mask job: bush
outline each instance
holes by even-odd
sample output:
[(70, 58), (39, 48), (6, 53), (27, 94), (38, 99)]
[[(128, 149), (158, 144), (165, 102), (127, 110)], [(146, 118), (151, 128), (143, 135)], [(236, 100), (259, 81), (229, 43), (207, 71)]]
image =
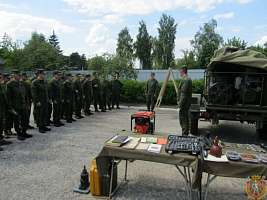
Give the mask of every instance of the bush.
[[(121, 82), (123, 83), (123, 87), (121, 88), (120, 97), (120, 101), (126, 103), (146, 103), (145, 90), (147, 81), (141, 82), (140, 82), (128, 79), (122, 79)], [(167, 105), (176, 105), (177, 103), (177, 96), (174, 85), (172, 80), (169, 80), (167, 84), (165, 92), (161, 103)], [(192, 92), (195, 93), (203, 94), (204, 84), (204, 79), (198, 79), (192, 81)], [(159, 93), (164, 82), (160, 82), (159, 85), (159, 89), (158, 93)], [(179, 84), (181, 79), (177, 80), (176, 79), (177, 87)]]

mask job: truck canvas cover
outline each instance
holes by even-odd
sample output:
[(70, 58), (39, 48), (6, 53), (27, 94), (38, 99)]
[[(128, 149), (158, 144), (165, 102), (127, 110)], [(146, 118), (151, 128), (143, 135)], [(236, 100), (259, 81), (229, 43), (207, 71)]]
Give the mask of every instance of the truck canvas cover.
[[(266, 70), (267, 72), (267, 57), (260, 53), (252, 50), (247, 49), (245, 50), (239, 50), (236, 48), (231, 47), (227, 47), (216, 50), (207, 69), (213, 71), (213, 66), (219, 64), (226, 63), (231, 65), (226, 65), (230, 67), (234, 65), (238, 65), (256, 68)], [(216, 68), (218, 67), (217, 65)]]

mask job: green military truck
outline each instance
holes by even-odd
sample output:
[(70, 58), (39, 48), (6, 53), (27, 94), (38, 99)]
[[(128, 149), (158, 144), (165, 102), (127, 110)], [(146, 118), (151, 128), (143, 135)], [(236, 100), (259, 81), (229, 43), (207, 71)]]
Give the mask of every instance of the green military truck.
[[(216, 51), (211, 59), (209, 64), (205, 72), (205, 86), (202, 101), (204, 108), (205, 115), (204, 117), (208, 119), (214, 124), (218, 124), (220, 120), (228, 120), (244, 122), (256, 125), (256, 132), (261, 138), (266, 139), (267, 137), (267, 57), (258, 52), (250, 50), (239, 50), (236, 48), (226, 47)], [(193, 96), (190, 117), (190, 125), (191, 133), (193, 134), (197, 133), (198, 127), (198, 120), (202, 113), (204, 112), (200, 110), (199, 94), (198, 96)]]

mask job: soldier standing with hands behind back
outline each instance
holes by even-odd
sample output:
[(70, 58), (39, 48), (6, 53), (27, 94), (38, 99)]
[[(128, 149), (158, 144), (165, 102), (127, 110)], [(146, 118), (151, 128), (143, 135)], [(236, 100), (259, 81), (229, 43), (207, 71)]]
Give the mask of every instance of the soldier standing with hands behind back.
[(116, 104), (118, 109), (120, 109), (119, 105), (120, 89), (123, 85), (121, 81), (117, 79), (117, 77), (115, 73), (113, 76), (113, 80), (111, 80), (111, 87), (112, 103), (112, 109), (114, 108), (115, 102)]
[(40, 133), (44, 133), (47, 131), (51, 131), (51, 129), (47, 127), (46, 126), (48, 113), (49, 95), (49, 86), (45, 79), (45, 73), (43, 69), (39, 69), (38, 71), (38, 75), (39, 74), (37, 79), (33, 81), (32, 86), (32, 94), (36, 110), (37, 124)]
[(26, 132), (29, 122), (28, 113), (29, 105), (27, 105), (28, 101), (28, 96), (26, 90), (26, 89), (21, 81), (20, 82), (21, 76), (21, 72), (18, 70), (13, 70), (12, 72), (13, 80), (9, 81), (7, 84), (7, 100), (8, 108), (10, 112), (13, 116), (14, 124), (15, 131), (17, 132), (19, 141), (20, 140), (25, 140), (25, 138), (29, 138), (33, 136), (32, 135), (27, 133)]
[(182, 66), (180, 69), (180, 74), (182, 78), (178, 88), (177, 100), (178, 108), (180, 109), (179, 111), (179, 115), (180, 125), (182, 129), (182, 135), (188, 135), (189, 133), (189, 120), (188, 111), (191, 105), (192, 91), (192, 82), (190, 78), (187, 74), (187, 66)]
[(155, 73), (152, 72), (151, 74), (151, 78), (147, 81), (146, 92), (145, 90), (145, 95), (147, 98), (147, 109), (150, 110), (150, 106), (151, 106), (151, 110), (153, 110), (155, 105), (155, 99), (157, 95), (158, 89), (158, 82), (155, 78)]

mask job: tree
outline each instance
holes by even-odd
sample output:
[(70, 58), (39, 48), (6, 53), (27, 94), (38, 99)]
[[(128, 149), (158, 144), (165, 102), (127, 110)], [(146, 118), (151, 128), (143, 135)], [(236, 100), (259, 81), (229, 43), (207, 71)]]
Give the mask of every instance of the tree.
[(145, 22), (142, 20), (143, 21), (139, 22), (140, 26), (139, 28), (139, 32), (136, 38), (137, 38), (136, 42), (134, 43), (134, 47), (136, 51), (136, 55), (139, 59), (140, 61), (141, 69), (151, 69), (152, 67), (151, 53), (152, 49), (152, 45), (151, 36), (148, 34)]
[[(69, 59), (69, 67), (74, 69), (78, 69), (81, 70), (82, 68), (83, 63), (82, 62), (81, 57), (78, 52), (73, 52), (75, 53), (71, 53)], [(85, 57), (84, 54), (83, 57)]]
[(50, 44), (56, 49), (57, 49), (59, 53), (62, 53), (62, 50), (60, 50), (60, 47), (57, 35), (56, 35), (54, 30), (53, 29), (53, 34), (48, 38), (50, 39), (48, 39)]
[(106, 68), (105, 70), (106, 65), (106, 61), (104, 56), (100, 56), (96, 55), (96, 56), (88, 60), (88, 69), (91, 70), (97, 71), (100, 75), (105, 74), (106, 74)]
[(199, 66), (196, 68), (202, 68), (202, 69), (207, 67), (209, 63), (211, 58), (214, 54), (214, 51), (219, 48), (218, 47), (215, 43), (211, 42), (209, 42), (209, 41), (205, 43), (202, 48), (200, 52), (199, 53), (198, 58), (198, 62)]
[(178, 63), (178, 67), (180, 67), (184, 65), (188, 65), (186, 66), (190, 69), (195, 69), (199, 67), (199, 65), (196, 59), (196, 56), (194, 51), (192, 49), (191, 51), (187, 50), (181, 50), (184, 55), (183, 59)]
[[(212, 42), (218, 49), (219, 47), (219, 46), (223, 44), (223, 37), (216, 33), (215, 30), (217, 27), (217, 21), (214, 19), (212, 19), (211, 22), (206, 23), (205, 22), (203, 27), (200, 27), (200, 30), (195, 34), (194, 39), (195, 40), (190, 40), (191, 45), (193, 46), (197, 56), (201, 51), (206, 42)], [(213, 52), (211, 52), (209, 53), (213, 55)]]
[(155, 57), (157, 62), (161, 60), (160, 64), (162, 69), (166, 69), (175, 65), (174, 60), (174, 53), (176, 33), (177, 25), (172, 17), (165, 14), (163, 14), (159, 22), (160, 28), (158, 28), (158, 32), (159, 34), (158, 39), (155, 43)]
[(129, 60), (132, 60), (133, 58), (133, 40), (130, 35), (127, 27), (124, 28), (124, 29), (120, 31), (117, 43), (116, 53), (121, 57), (124, 58), (124, 57)]
[(247, 42), (244, 42), (246, 41), (239, 39), (241, 38), (236, 38), (235, 35), (232, 39), (228, 39), (226, 43), (224, 43), (224, 46), (236, 47), (240, 50), (245, 50), (247, 46)]
[(262, 46), (259, 45), (259, 44), (256, 46), (251, 46), (247, 48), (261, 53), (267, 57), (267, 42)]

